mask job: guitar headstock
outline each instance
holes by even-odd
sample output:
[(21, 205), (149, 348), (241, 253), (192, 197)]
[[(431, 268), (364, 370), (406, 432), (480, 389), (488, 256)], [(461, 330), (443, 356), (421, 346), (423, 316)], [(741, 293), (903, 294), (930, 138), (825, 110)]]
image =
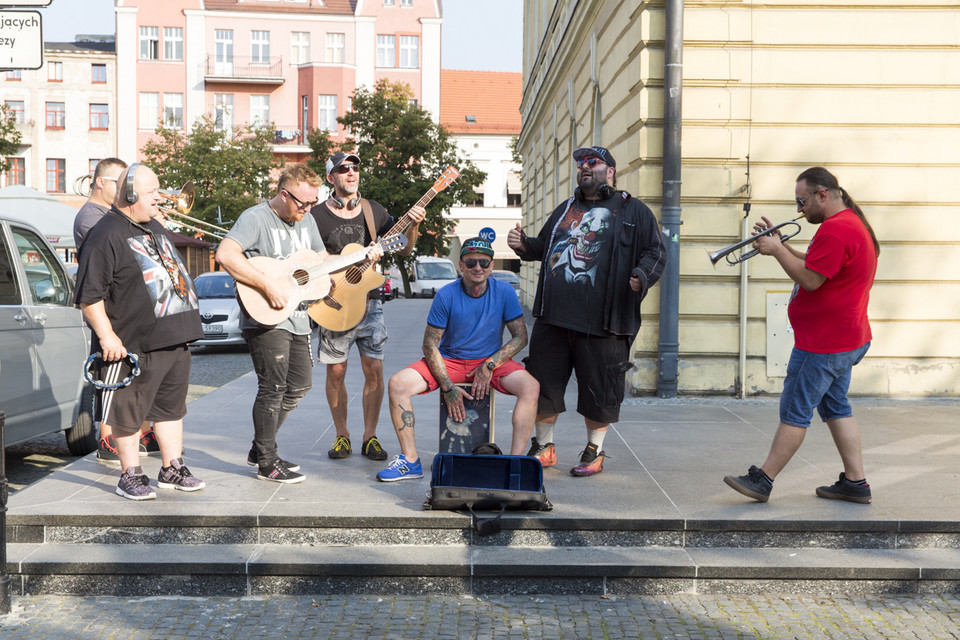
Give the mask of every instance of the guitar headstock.
[(388, 236), (381, 239), (380, 244), (384, 253), (388, 253), (401, 250), (405, 248), (408, 242), (408, 240), (404, 234), (396, 234), (394, 235)]
[(445, 189), (460, 176), (460, 171), (451, 165), (443, 173), (434, 183), (433, 188), (437, 193)]

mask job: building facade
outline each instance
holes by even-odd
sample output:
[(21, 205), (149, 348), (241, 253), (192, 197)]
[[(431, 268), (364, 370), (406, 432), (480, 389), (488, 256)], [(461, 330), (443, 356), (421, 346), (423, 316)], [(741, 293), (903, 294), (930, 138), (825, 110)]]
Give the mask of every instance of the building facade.
[(463, 240), (493, 231), (496, 269), (519, 270), (519, 261), (506, 244), (506, 233), (521, 220), (521, 166), (514, 161), (511, 147), (514, 139), (520, 132), (520, 102), (523, 74), (482, 71), (442, 70), (441, 75), (441, 99), (440, 122), (451, 134), (462, 154), (488, 175), (478, 191), (476, 199), (469, 206), (454, 206), (446, 215), (456, 221), (450, 248), (452, 255), (457, 255)]
[(159, 125), (186, 127), (206, 113), (222, 128), (255, 123), (269, 123), (276, 131), (275, 153), (297, 161), (308, 156), (307, 132), (314, 128), (329, 130), (336, 141), (347, 135), (335, 118), (347, 112), (354, 89), (385, 79), (409, 83), (419, 104), (438, 115), (440, 104), (440, 2), (436, 0), (172, 0), (116, 0), (118, 69), (123, 84), (118, 85), (120, 157), (135, 157)]
[[(882, 244), (869, 310), (874, 339), (867, 357), (855, 370), (850, 393), (885, 396), (956, 396), (960, 379), (960, 268), (960, 184), (957, 180), (960, 100), (960, 50), (957, 46), (955, 2), (931, 0), (917, 7), (887, 0), (851, 3), (832, 0), (754, 3), (705, 0), (686, 4), (683, 14), (682, 160), (679, 329), (681, 394), (779, 394), (792, 338), (783, 312), (793, 284), (772, 259), (759, 257), (734, 267), (711, 264), (706, 254), (746, 237), (761, 214), (778, 223), (797, 216), (793, 195), (795, 177), (814, 164), (828, 167), (863, 208)], [(520, 149), (523, 156), (523, 216), (526, 233), (535, 233), (553, 208), (573, 191), (575, 177), (570, 152), (579, 145), (602, 144), (617, 158), (619, 187), (646, 201), (658, 214), (662, 199), (665, 9), (671, 1), (609, 0), (587, 3), (574, 0), (528, 0), (524, 5), (524, 79)], [(630, 377), (635, 393), (647, 394), (657, 388), (659, 289), (645, 301), (643, 326), (634, 345), (636, 368)], [(526, 264), (521, 271), (529, 304), (537, 267)], [(816, 229), (804, 223), (795, 246), (804, 247)]]
[(51, 195), (58, 201), (78, 207), (87, 199), (74, 193), (74, 185), (79, 178), (91, 173), (100, 159), (115, 156), (117, 145), (116, 105), (116, 56), (113, 36), (79, 36), (74, 43), (44, 43), (43, 67), (37, 70), (3, 71), (0, 86), (2, 102), (12, 114), (22, 138), (21, 150), (7, 159), (14, 165), (0, 179), (0, 186), (22, 185)]

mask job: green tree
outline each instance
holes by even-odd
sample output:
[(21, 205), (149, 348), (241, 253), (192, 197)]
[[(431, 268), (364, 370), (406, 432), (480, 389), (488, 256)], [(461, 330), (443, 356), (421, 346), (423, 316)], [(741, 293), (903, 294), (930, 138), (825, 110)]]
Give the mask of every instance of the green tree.
[[(420, 226), (420, 234), (411, 257), (388, 254), (386, 264), (397, 264), (402, 274), (406, 293), (410, 292), (407, 273), (415, 255), (446, 255), (449, 250), (448, 235), (456, 221), (442, 217), (454, 204), (467, 204), (475, 198), (475, 188), (483, 182), (486, 175), (462, 155), (447, 130), (432, 120), (430, 113), (413, 102), (413, 93), (408, 84), (379, 80), (372, 91), (365, 87), (357, 88), (352, 100), (352, 109), (337, 120), (349, 129), (353, 137), (339, 148), (354, 152), (362, 159), (361, 190), (364, 197), (379, 202), (397, 219), (413, 207), (451, 165), (460, 171), (459, 178), (436, 196), (427, 207), (427, 217)], [(324, 163), (334, 146), (324, 134), (311, 131), (308, 135), (314, 154), (315, 167), (325, 174)]]
[(14, 117), (14, 113), (6, 108), (6, 105), (0, 105), (3, 109), (0, 113), (0, 147), (0, 172), (5, 172), (9, 170), (11, 165), (6, 158), (18, 152), (21, 146), (22, 136), (15, 126)]
[(179, 129), (161, 127), (156, 130), (156, 137), (144, 145), (142, 151), (144, 162), (157, 173), (164, 188), (177, 189), (189, 180), (195, 183), (195, 201), (190, 216), (216, 224), (218, 211), (225, 222), (235, 220), (244, 210), (268, 197), (271, 189), (270, 171), (280, 166), (280, 162), (272, 153), (273, 130), (267, 127), (238, 127), (232, 132), (217, 129), (213, 118), (208, 114), (195, 121), (189, 133)]

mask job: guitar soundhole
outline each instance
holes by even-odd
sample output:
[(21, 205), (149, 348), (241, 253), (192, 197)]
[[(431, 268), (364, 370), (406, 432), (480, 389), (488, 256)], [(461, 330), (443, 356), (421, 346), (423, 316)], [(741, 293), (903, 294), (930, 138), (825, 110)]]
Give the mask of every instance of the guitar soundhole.
[(297, 269), (291, 274), (293, 278), (297, 285), (302, 286), (306, 285), (309, 281), (309, 275), (305, 270), (301, 269)]
[(354, 285), (358, 284), (361, 280), (363, 276), (363, 272), (358, 268), (354, 267), (349, 267), (344, 273), (345, 280), (350, 284)]

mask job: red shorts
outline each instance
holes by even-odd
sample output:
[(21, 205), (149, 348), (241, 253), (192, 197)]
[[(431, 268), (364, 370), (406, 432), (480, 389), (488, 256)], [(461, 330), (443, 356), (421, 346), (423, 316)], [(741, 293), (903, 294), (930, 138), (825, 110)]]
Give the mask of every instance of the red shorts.
[[(468, 378), (467, 374), (483, 364), (488, 358), (465, 360), (443, 358), (449, 376), (453, 383), (472, 383), (472, 378)], [(501, 378), (524, 368), (512, 359), (499, 365), (493, 372), (491, 380), (491, 387), (502, 393), (510, 394), (500, 384)], [(429, 368), (425, 358), (412, 364), (408, 367), (418, 372), (427, 383), (428, 388), (424, 393), (428, 393), (438, 388), (439, 385)]]

